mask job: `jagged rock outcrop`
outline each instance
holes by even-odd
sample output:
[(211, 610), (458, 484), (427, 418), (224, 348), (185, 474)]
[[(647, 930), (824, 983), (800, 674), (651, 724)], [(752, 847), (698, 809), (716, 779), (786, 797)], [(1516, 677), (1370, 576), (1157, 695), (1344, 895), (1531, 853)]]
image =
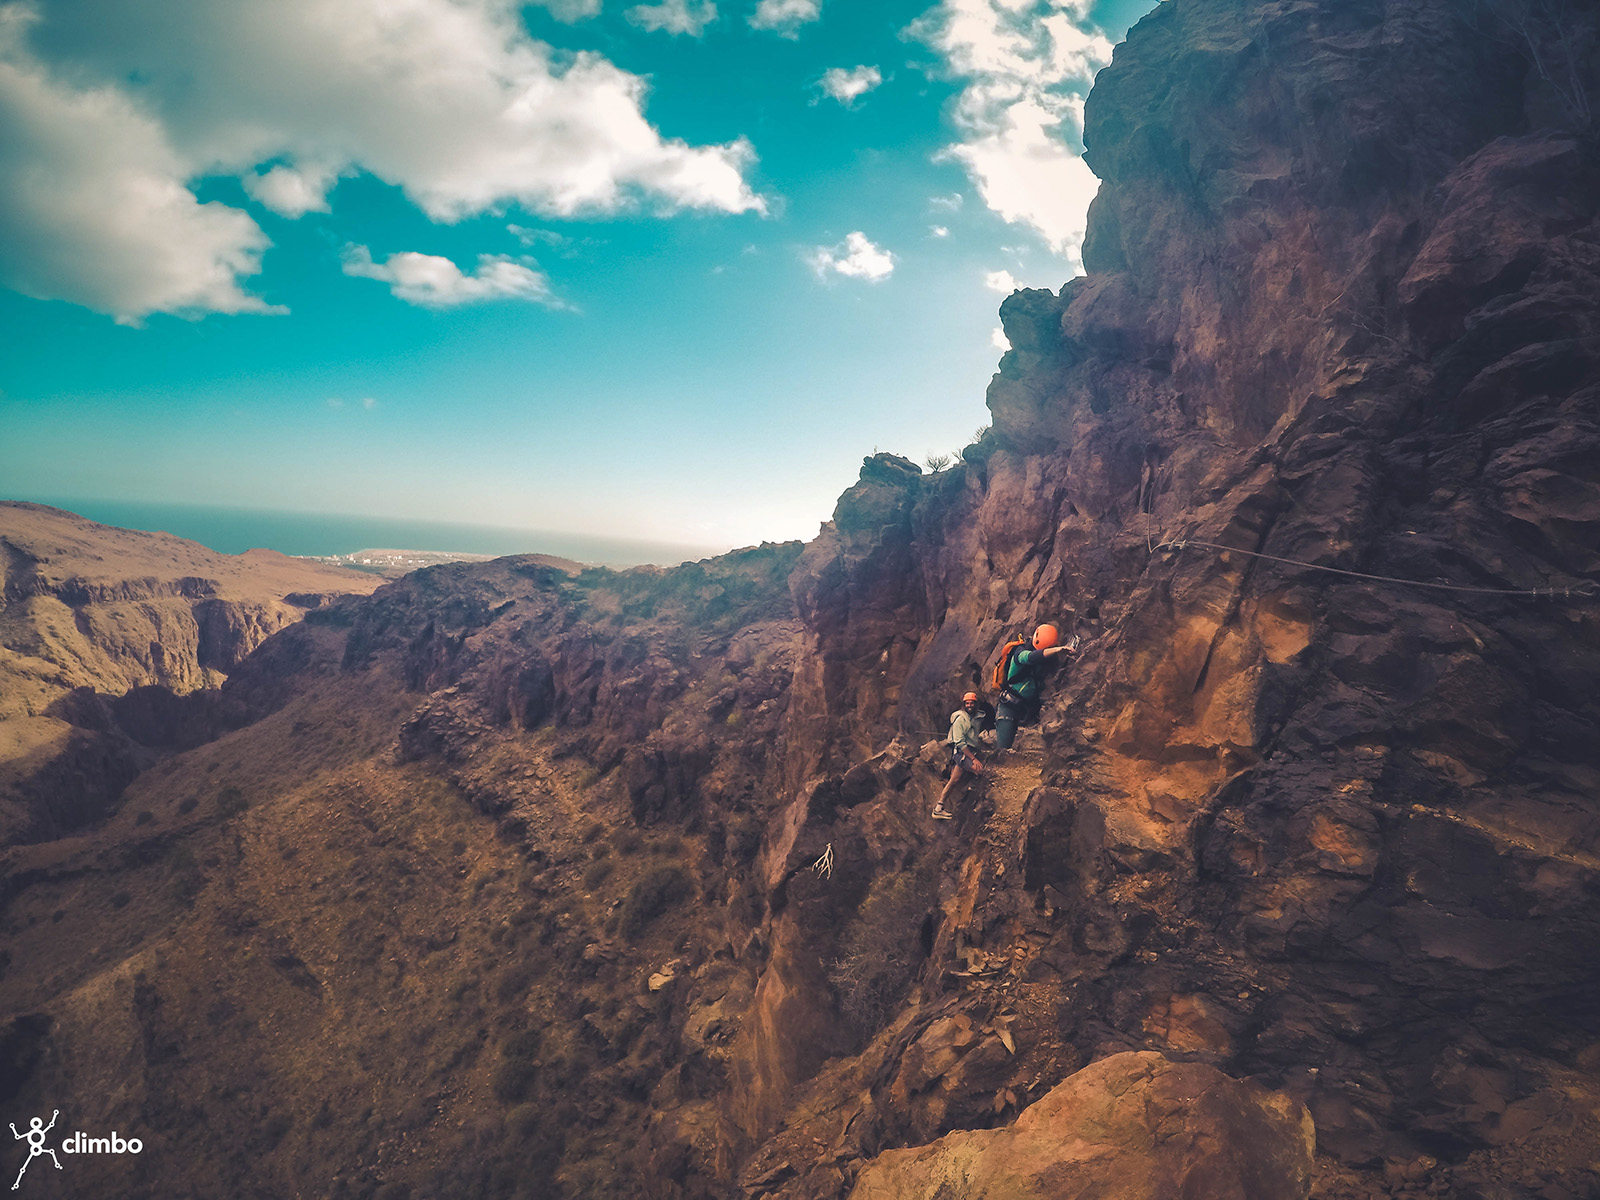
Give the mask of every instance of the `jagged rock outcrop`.
[[(437, 1195), (506, 1194), (528, 1180), (582, 1194), (842, 1200), (958, 1130), (965, 1145), (1043, 1120), (1052, 1088), (1087, 1088), (1132, 1052), (1159, 1052), (1191, 1120), (1219, 1071), (1302, 1104), (1316, 1125), (1318, 1195), (1584, 1196), (1600, 1185), (1600, 1029), (1594, 1004), (1600, 958), (1600, 706), (1600, 192), (1594, 131), (1574, 121), (1495, 12), (1442, 0), (1168, 0), (1136, 27), (1089, 98), (1085, 139), (1104, 186), (1092, 209), (1084, 279), (1010, 297), (1000, 315), (1013, 345), (988, 393), (995, 426), (953, 469), (928, 476), (894, 455), (873, 455), (818, 540), (663, 571), (569, 575), (523, 561), (433, 569), (269, 639), (245, 664), (272, 715), (133, 781), (129, 812), (79, 848), (24, 847), (5, 862), (24, 977), (0, 981), (38, 1065), (22, 1099), (113, 1094), (93, 1068), (112, 1028), (132, 1031), (142, 1118), (165, 1123), (212, 1193), (240, 1185), (239, 1128), (179, 1126), (186, 1098), (233, 1085), (242, 1061), (283, 1063), (258, 1106), (319, 1114), (250, 1156), (250, 1178), (298, 1188), (324, 1139), (348, 1150), (333, 1195), (404, 1185)], [(1084, 652), (1051, 682), (1040, 726), (946, 826), (926, 818), (940, 781), (921, 750), (1009, 633), (1045, 618), (1086, 636)], [(124, 953), (65, 903), (128, 872)], [(1564, 45), (1594, 46), (1597, 14), (1570, 7)], [(76, 936), (98, 948), (82, 962), (49, 957)], [(1594, 94), (1593, 58), (1572, 78)]]

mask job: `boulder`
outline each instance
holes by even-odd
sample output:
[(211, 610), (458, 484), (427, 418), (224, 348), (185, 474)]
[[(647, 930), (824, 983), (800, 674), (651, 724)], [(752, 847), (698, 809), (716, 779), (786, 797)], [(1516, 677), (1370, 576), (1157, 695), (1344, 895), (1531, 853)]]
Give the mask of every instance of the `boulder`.
[(849, 1200), (898, 1200), (903, 1197), (959, 1195), (964, 1200), (1056, 1200), (1092, 1196), (1099, 1200), (1160, 1200), (1191, 1196), (1214, 1200), (1292, 1200), (1308, 1196), (1315, 1138), (1311, 1116), (1299, 1102), (1199, 1063), (1173, 1063), (1153, 1051), (1116, 1054), (1077, 1072), (1021, 1113), (1010, 1128), (954, 1132), (926, 1146), (884, 1152), (861, 1170)]

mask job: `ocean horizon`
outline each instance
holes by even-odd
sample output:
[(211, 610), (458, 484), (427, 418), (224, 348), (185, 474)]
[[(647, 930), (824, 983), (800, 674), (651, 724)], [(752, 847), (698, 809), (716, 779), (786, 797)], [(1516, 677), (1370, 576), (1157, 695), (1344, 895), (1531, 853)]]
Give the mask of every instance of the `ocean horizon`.
[(163, 532), (191, 540), (219, 553), (234, 554), (261, 547), (296, 556), (342, 556), (364, 549), (398, 549), (492, 555), (546, 554), (604, 566), (671, 565), (722, 554), (727, 548), (492, 526), (380, 517), (56, 497), (13, 497), (64, 509), (101, 524), (150, 532)]

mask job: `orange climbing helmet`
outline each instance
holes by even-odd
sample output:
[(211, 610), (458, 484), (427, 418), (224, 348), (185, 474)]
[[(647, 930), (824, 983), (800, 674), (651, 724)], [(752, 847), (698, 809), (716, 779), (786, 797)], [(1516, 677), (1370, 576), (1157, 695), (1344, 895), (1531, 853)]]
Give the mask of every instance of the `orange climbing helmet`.
[(979, 698), (977, 692), (969, 691), (962, 696), (962, 704), (974, 703), (978, 702)]
[(1043, 650), (1057, 645), (1059, 638), (1058, 629), (1052, 624), (1040, 624), (1033, 635), (1032, 643), (1034, 650)]

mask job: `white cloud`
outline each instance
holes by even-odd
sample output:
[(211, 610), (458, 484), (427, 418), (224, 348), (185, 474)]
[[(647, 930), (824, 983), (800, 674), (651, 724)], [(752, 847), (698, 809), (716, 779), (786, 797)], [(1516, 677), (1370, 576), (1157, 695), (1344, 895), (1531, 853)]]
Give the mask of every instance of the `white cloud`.
[(261, 174), (248, 174), (243, 177), (243, 184), (248, 194), (279, 215), (293, 219), (312, 211), (330, 212), (327, 195), (339, 172), (329, 166), (308, 163), (299, 167), (278, 165)]
[(882, 83), (882, 76), (877, 67), (861, 65), (852, 69), (832, 68), (825, 71), (818, 84), (825, 93), (846, 107), (851, 107), (858, 98)]
[(363, 398), (361, 402), (363, 409), (370, 412), (379, 407), (379, 401), (371, 396)]
[(748, 141), (696, 147), (660, 134), (644, 117), (647, 82), (591, 52), (560, 56), (527, 36), (512, 0), (203, 0), (171, 0), (130, 8), (117, 0), (39, 0), (30, 8), (0, 0), (0, 283), (38, 297), (69, 300), (132, 322), (149, 313), (275, 311), (240, 284), (258, 271), (268, 239), (247, 212), (216, 202), (201, 204), (192, 190), (200, 178), (235, 174), (252, 197), (283, 217), (326, 210), (337, 178), (364, 171), (398, 187), (434, 221), (452, 221), (517, 205), (544, 216), (604, 215), (645, 202), (660, 210), (766, 211), (743, 177), (754, 155)]
[(341, 398), (335, 397), (331, 397), (326, 401), (328, 408), (336, 410), (344, 408), (344, 402)]
[(535, 6), (546, 8), (555, 19), (569, 24), (581, 20), (596, 17), (601, 12), (602, 4), (601, 0), (530, 0)]
[(559, 250), (572, 246), (572, 239), (566, 236), (551, 230), (527, 228), (511, 222), (506, 229), (525, 247), (532, 247), (536, 245), (547, 245)]
[(985, 286), (992, 290), (1008, 296), (1018, 289), (1019, 285), (1009, 271), (1003, 269), (986, 273), (984, 279)]
[(202, 204), (179, 181), (182, 160), (159, 125), (111, 88), (75, 89), (57, 83), (18, 50), (28, 16), (15, 6), (0, 8), (0, 283), (35, 298), (64, 300), (110, 313), (123, 323), (134, 324), (150, 312), (282, 312), (240, 289), (239, 278), (256, 274), (269, 240), (247, 214), (216, 202)]
[(949, 234), (949, 230), (946, 226), (932, 225), (929, 228), (930, 235), (935, 238), (946, 238)]
[[(411, 304), (437, 309), (490, 300), (509, 299), (530, 300), (553, 307), (563, 306), (550, 290), (546, 276), (530, 266), (502, 256), (480, 255), (476, 272), (467, 276), (448, 258), (408, 251), (394, 254), (381, 264), (375, 262), (366, 246), (348, 246), (343, 254), (344, 274), (386, 282), (394, 296)], [(369, 410), (377, 404), (369, 398), (361, 403)]]
[(821, 0), (761, 0), (748, 22), (753, 28), (771, 30), (790, 38), (797, 37), (798, 26), (820, 19)]
[(630, 22), (648, 31), (659, 31), (675, 35), (686, 34), (692, 37), (700, 37), (706, 27), (717, 19), (717, 11), (714, 0), (662, 0), (658, 4), (636, 6), (627, 10), (625, 15)]
[(993, 328), (991, 335), (991, 343), (993, 347), (1004, 352), (1009, 352), (1012, 348), (1011, 344), (1004, 332), (1002, 327), (998, 326)]
[(1080, 157), (1083, 101), (1095, 74), (1111, 59), (1111, 43), (1101, 32), (1087, 25), (1090, 0), (945, 0), (912, 25), (912, 33), (940, 53), (950, 74), (967, 81), (953, 113), (961, 139), (941, 155), (963, 164), (987, 206), (1007, 221), (1033, 228), (1055, 251), (1080, 268), (1086, 212), (1099, 184)]
[(888, 278), (893, 272), (895, 260), (892, 254), (875, 245), (859, 230), (848, 234), (844, 242), (834, 247), (817, 247), (808, 259), (820, 278), (825, 278), (830, 272), (844, 277), (860, 279), (875, 283)]
[(965, 200), (961, 193), (952, 193), (947, 195), (934, 196), (929, 199), (929, 207), (936, 210), (955, 212), (961, 209)]

